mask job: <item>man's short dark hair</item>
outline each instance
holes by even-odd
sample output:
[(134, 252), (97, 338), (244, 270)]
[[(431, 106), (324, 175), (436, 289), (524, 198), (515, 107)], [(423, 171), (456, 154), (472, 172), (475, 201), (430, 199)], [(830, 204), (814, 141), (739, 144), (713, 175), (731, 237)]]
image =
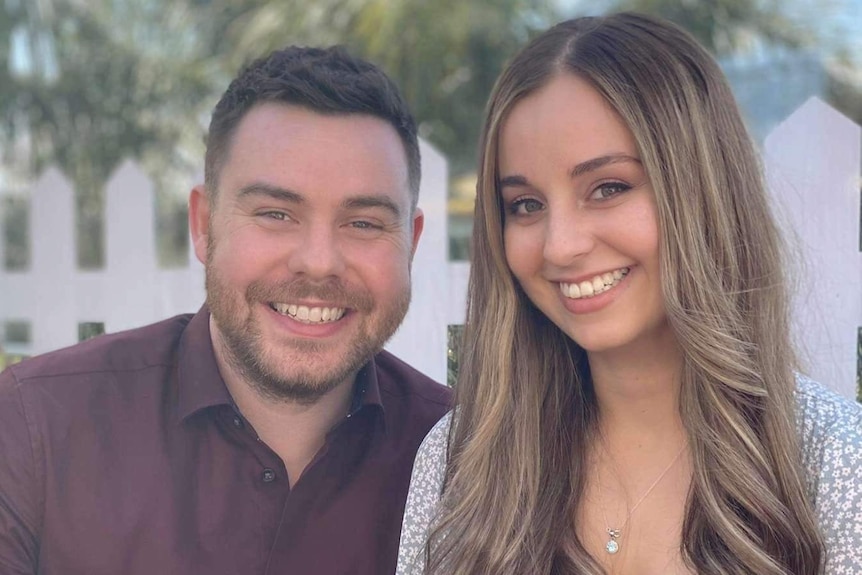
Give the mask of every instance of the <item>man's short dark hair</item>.
[(417, 202), (421, 172), (420, 157), (416, 125), (405, 101), (395, 85), (382, 70), (367, 62), (352, 56), (342, 47), (319, 48), (291, 46), (271, 53), (245, 66), (231, 83), (215, 107), (210, 123), (205, 160), (205, 181), (210, 194), (216, 194), (220, 171), (226, 159), (234, 132), (245, 114), (258, 104), (272, 102), (300, 106), (322, 114), (340, 115), (359, 114), (374, 116), (387, 122), (397, 131), (406, 152), (411, 200), (414, 208)]

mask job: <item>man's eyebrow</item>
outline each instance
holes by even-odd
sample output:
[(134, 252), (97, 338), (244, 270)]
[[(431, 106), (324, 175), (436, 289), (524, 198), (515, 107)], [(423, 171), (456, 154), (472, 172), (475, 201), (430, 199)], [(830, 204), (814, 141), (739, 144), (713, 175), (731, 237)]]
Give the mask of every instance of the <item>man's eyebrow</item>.
[(390, 212), (397, 218), (401, 217), (401, 210), (397, 203), (387, 196), (383, 195), (362, 195), (350, 197), (342, 203), (343, 209), (382, 208)]
[(255, 182), (239, 189), (237, 196), (238, 200), (253, 196), (265, 196), (273, 199), (296, 204), (301, 204), (306, 201), (301, 194), (288, 189), (264, 183)]
[(594, 158), (578, 164), (571, 169), (569, 173), (570, 177), (573, 178), (598, 169), (607, 165), (622, 162), (634, 162), (641, 164), (640, 159), (623, 153), (611, 154)]

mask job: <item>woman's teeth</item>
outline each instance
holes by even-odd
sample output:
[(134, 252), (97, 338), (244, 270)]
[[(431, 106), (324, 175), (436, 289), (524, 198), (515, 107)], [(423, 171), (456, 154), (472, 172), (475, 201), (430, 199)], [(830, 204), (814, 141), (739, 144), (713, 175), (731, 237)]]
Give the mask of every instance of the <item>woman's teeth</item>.
[(578, 283), (560, 283), (560, 288), (563, 295), (568, 298), (575, 299), (589, 298), (609, 290), (618, 284), (629, 272), (631, 268), (625, 267), (613, 271), (598, 275), (589, 280)]

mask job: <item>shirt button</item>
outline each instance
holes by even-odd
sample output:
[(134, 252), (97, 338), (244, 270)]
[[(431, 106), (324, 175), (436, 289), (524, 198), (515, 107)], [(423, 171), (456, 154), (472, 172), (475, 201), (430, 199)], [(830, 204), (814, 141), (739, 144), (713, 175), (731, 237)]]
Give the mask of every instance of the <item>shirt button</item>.
[(262, 479), (264, 483), (269, 483), (273, 482), (276, 478), (276, 472), (269, 468), (265, 468), (262, 474)]
[(243, 423), (241, 418), (237, 415), (236, 414), (233, 418), (233, 424), (237, 429), (241, 429), (243, 427)]

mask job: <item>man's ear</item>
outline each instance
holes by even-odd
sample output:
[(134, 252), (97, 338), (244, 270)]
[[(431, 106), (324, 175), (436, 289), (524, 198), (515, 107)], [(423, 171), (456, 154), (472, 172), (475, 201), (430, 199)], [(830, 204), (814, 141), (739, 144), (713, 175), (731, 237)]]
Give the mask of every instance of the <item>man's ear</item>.
[(424, 214), (421, 208), (416, 207), (413, 216), (413, 230), (412, 245), (410, 259), (411, 263), (415, 252), (424, 227)]
[(191, 190), (189, 198), (189, 228), (193, 244), (196, 257), (200, 262), (205, 264), (207, 259), (207, 249), (210, 231), (211, 199), (204, 185), (200, 183)]

